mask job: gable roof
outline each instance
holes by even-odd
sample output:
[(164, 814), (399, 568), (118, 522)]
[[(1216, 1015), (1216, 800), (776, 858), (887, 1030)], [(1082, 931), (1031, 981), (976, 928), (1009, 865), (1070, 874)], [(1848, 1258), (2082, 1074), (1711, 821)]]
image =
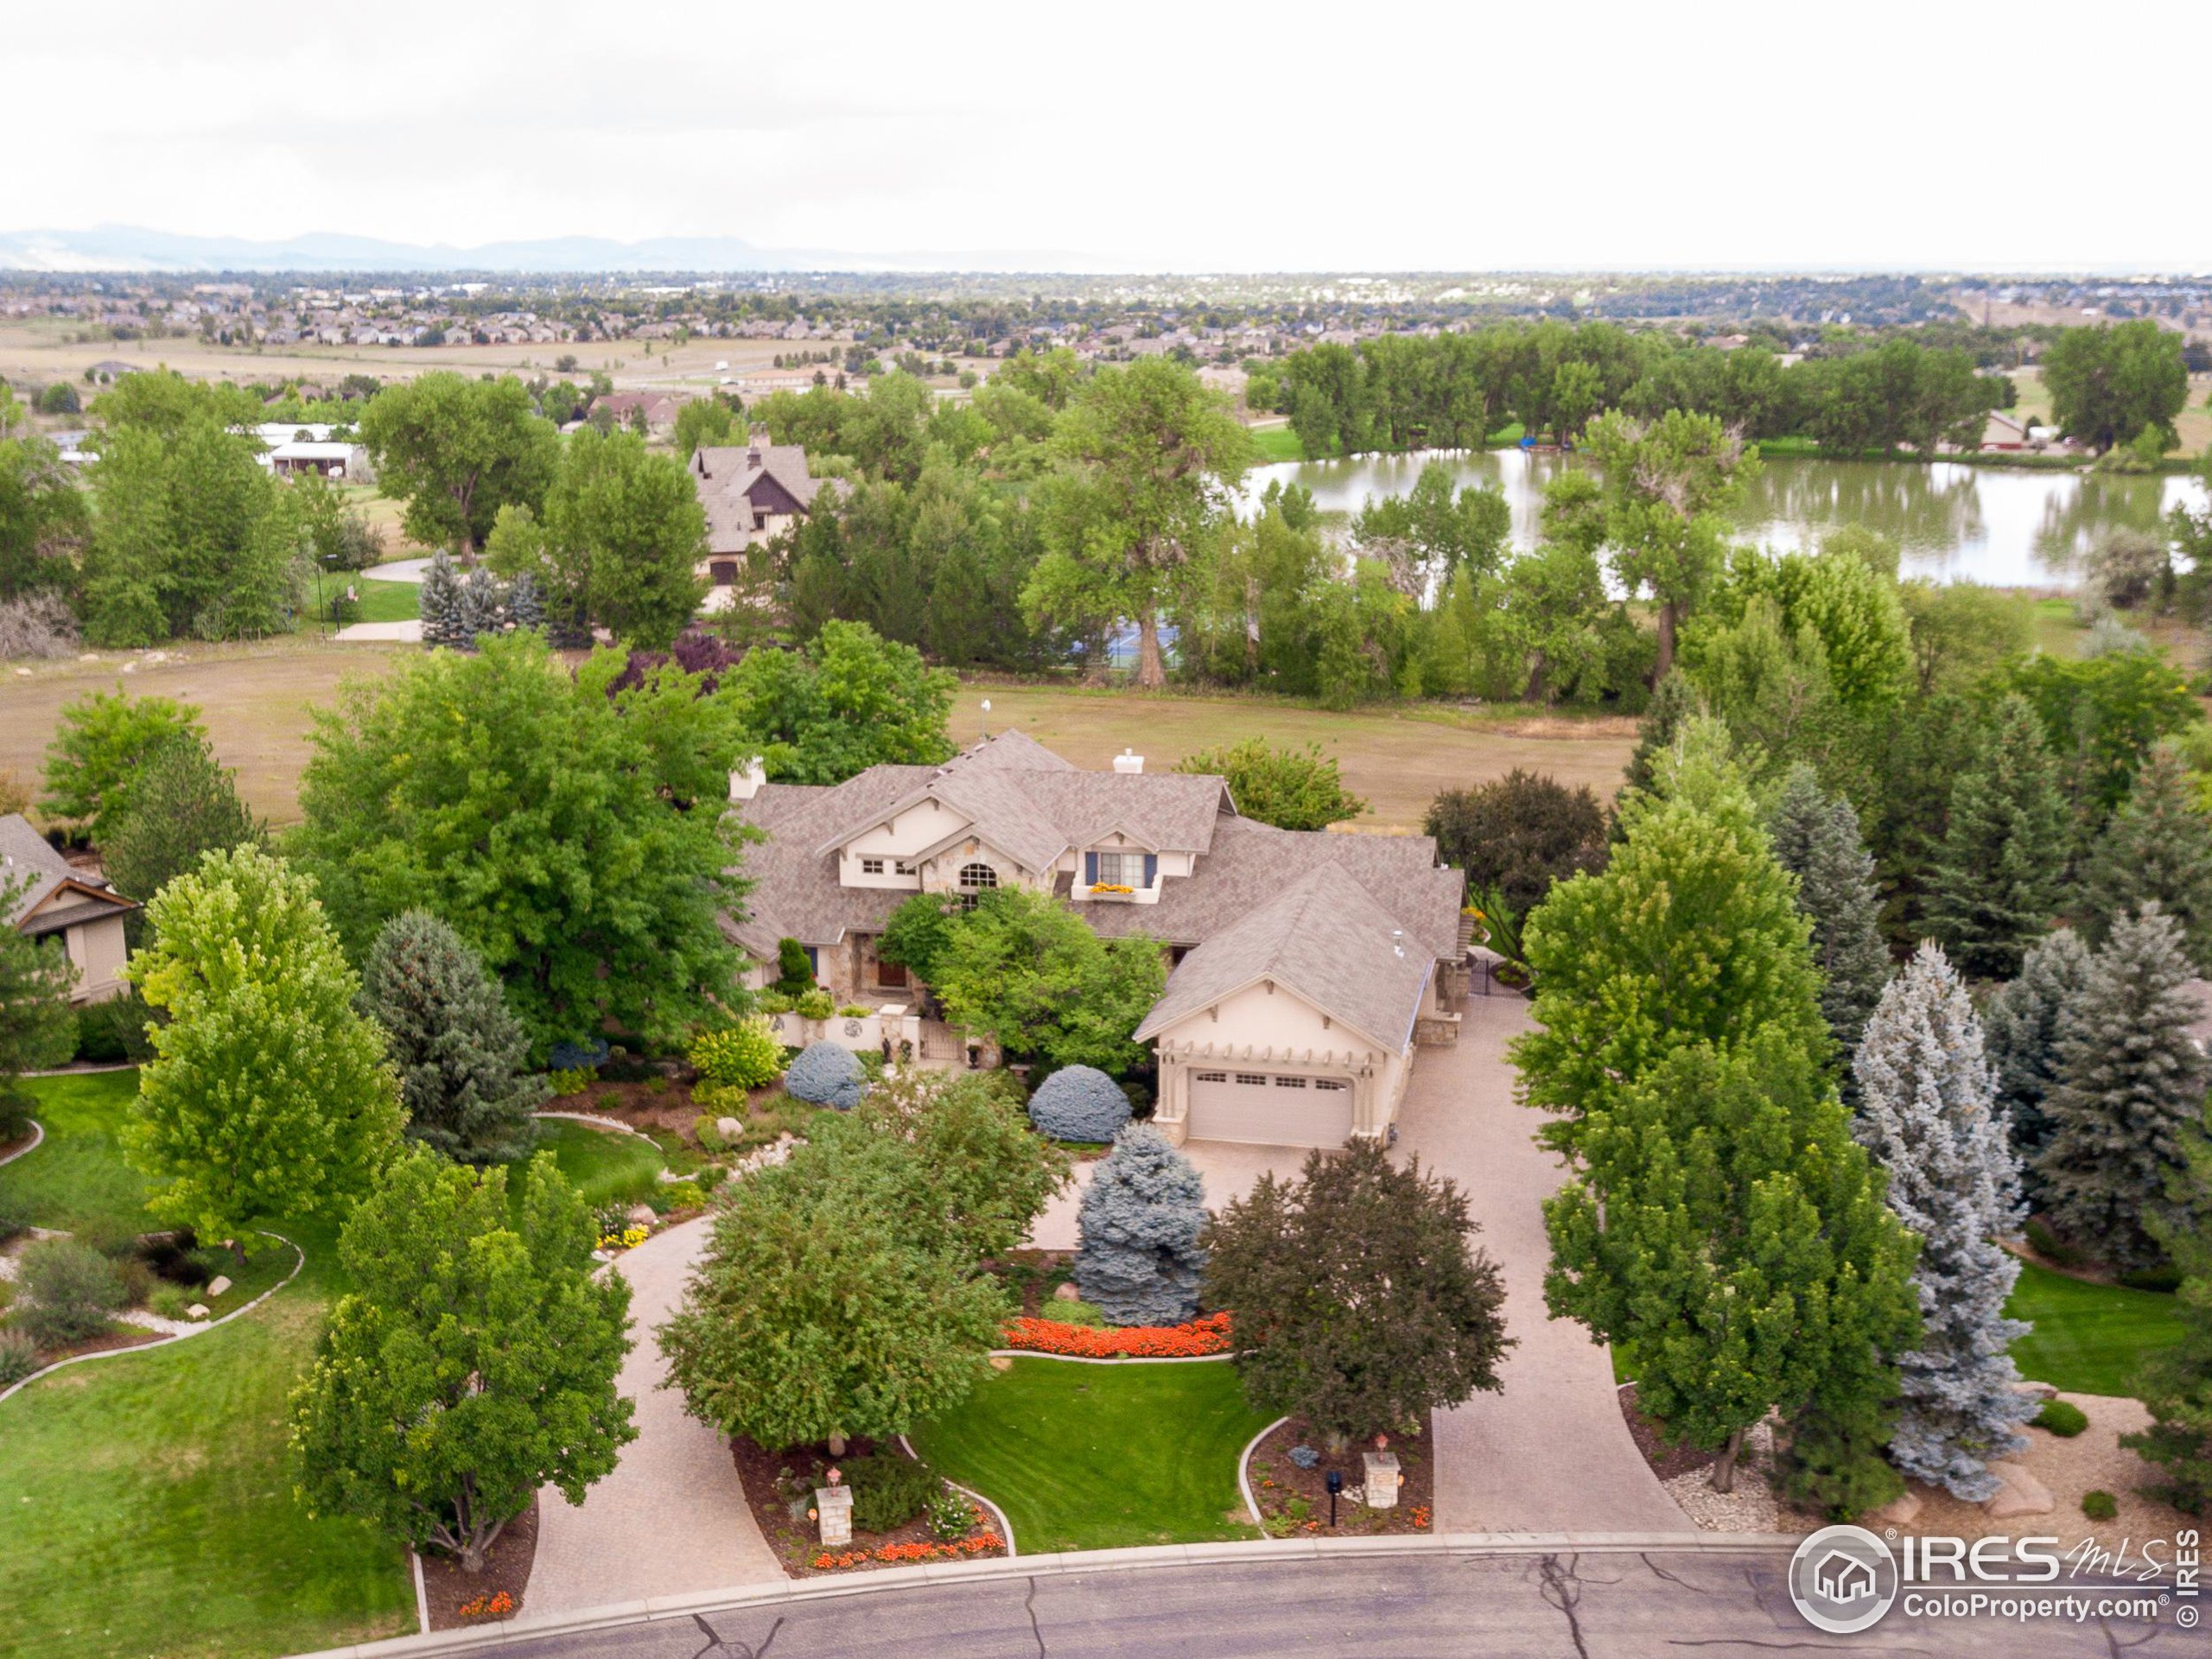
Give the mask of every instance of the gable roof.
[(94, 916), (137, 907), (133, 902), (115, 893), (104, 879), (75, 870), (20, 813), (0, 816), (0, 884), (24, 881), (6, 918), (9, 924), (34, 935), (47, 933)]
[(1230, 925), (1191, 952), (1171, 975), (1163, 995), (1133, 1035), (1141, 1043), (1251, 985), (1270, 982), (1294, 994), (1322, 1013), (1394, 1052), (1404, 1050), (1434, 962), (1359, 882), (1337, 864), (1323, 864), (1270, 901)]
[(826, 480), (811, 477), (804, 446), (752, 443), (735, 446), (702, 446), (694, 451), (690, 467), (697, 495), (707, 514), (710, 550), (722, 552), (742, 549), (754, 534), (753, 519), (755, 508), (771, 512), (808, 511)]

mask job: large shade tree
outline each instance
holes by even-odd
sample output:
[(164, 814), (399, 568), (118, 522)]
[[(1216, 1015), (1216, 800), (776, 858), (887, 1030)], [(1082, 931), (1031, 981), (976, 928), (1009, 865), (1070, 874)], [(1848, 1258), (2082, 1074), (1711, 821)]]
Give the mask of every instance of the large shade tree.
[(385, 493), (407, 501), (402, 524), (410, 539), (424, 547), (482, 550), (503, 505), (541, 506), (559, 465), (560, 441), (555, 427), (535, 412), (528, 389), (512, 375), (482, 381), (448, 371), (435, 371), (383, 389), (370, 403), (359, 423), (360, 435), (375, 461)]

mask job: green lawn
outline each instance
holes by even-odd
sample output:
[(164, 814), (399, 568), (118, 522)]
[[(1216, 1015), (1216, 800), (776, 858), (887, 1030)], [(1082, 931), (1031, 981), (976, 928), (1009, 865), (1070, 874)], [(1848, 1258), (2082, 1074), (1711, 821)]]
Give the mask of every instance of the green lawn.
[[(654, 1189), (665, 1160), (655, 1145), (637, 1136), (597, 1128), (578, 1122), (553, 1120), (540, 1122), (537, 1150), (551, 1150), (562, 1172), (593, 1208), (618, 1203), (629, 1204), (644, 1200)], [(511, 1201), (519, 1204), (523, 1173), (518, 1167), (509, 1174)]]
[(2036, 1329), (2011, 1349), (2023, 1376), (2074, 1392), (2129, 1397), (2136, 1392), (2138, 1363), (2142, 1356), (2173, 1344), (2181, 1335), (2174, 1296), (2086, 1282), (2024, 1262), (2006, 1312), (2013, 1317), (2034, 1322)]
[(376, 622), (412, 620), (418, 617), (421, 584), (342, 575), (323, 576), (322, 593), (325, 605), (340, 596), (348, 584), (354, 588), (360, 601), (358, 613), (347, 619), (351, 621)]
[(960, 1408), (917, 1429), (912, 1437), (918, 1452), (943, 1474), (988, 1497), (1006, 1511), (1023, 1554), (1251, 1538), (1255, 1530), (1243, 1511), (1236, 1474), (1242, 1449), (1272, 1419), (1246, 1405), (1234, 1367), (1227, 1363), (1090, 1364), (1041, 1358), (1017, 1358), (1007, 1372), (990, 1371)]
[(1300, 439), (1287, 425), (1252, 429), (1250, 433), (1255, 460), (1262, 464), (1304, 461), (1306, 458)]
[[(0, 1405), (0, 1510), (9, 1520), (0, 1564), (0, 1647), (14, 1659), (111, 1655), (248, 1659), (408, 1632), (413, 1626), (412, 1592), (403, 1552), (353, 1522), (309, 1519), (291, 1497), (284, 1401), (312, 1352), (327, 1301), (340, 1288), (329, 1229), (283, 1224), (308, 1255), (300, 1277), (251, 1315), (187, 1343), (67, 1369)], [(0, 1171), (0, 1202), (20, 1202), (41, 1224), (70, 1226), (100, 1221), (144, 1228), (142, 1183), (119, 1160), (113, 1135), (136, 1087), (133, 1071), (29, 1081), (48, 1142)], [(267, 1272), (289, 1266), (272, 1246)]]

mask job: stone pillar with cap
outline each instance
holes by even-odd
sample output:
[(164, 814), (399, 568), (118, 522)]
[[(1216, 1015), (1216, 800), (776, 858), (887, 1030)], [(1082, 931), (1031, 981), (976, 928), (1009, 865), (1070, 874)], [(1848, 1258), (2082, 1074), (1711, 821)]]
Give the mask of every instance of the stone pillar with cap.
[(1400, 1489), (1401, 1473), (1396, 1454), (1385, 1451), (1370, 1451), (1363, 1453), (1364, 1474), (1363, 1502), (1370, 1508), (1389, 1509), (1396, 1506)]
[(832, 1484), (817, 1488), (814, 1493), (819, 1541), (825, 1548), (849, 1545), (852, 1538), (852, 1492), (849, 1487), (841, 1484)]

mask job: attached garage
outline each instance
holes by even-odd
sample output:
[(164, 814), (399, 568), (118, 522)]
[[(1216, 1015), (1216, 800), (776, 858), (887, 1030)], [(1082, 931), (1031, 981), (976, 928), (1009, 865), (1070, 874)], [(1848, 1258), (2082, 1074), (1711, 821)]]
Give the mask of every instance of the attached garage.
[(1187, 1135), (1197, 1140), (1333, 1148), (1345, 1145), (1353, 1128), (1353, 1091), (1349, 1079), (1260, 1070), (1193, 1069), (1190, 1075)]

